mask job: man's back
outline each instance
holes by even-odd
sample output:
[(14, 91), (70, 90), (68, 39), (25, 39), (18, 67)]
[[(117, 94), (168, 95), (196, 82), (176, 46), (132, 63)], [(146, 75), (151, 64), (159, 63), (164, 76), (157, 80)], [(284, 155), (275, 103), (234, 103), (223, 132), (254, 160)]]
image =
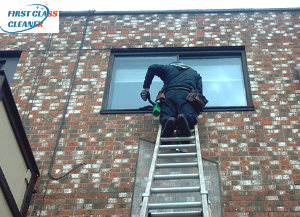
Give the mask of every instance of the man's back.
[(196, 71), (191, 68), (184, 69), (180, 69), (175, 66), (171, 65), (166, 65), (154, 64), (150, 66), (149, 66), (145, 79), (144, 83), (143, 88), (150, 88), (150, 86), (154, 76), (158, 76), (163, 81), (165, 86), (167, 85), (169, 90), (169, 88), (175, 88), (177, 87), (198, 89), (199, 89), (199, 81), (201, 84), (201, 92), (202, 90), (202, 84), (201, 77)]

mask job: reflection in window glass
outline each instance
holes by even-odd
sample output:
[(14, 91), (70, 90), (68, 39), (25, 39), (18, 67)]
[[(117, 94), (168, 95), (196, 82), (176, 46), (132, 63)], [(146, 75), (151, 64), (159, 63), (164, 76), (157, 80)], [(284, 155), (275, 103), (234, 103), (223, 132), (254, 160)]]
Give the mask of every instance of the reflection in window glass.
[[(124, 56), (122, 57), (115, 57), (113, 66), (112, 75), (112, 79), (110, 84), (110, 88), (108, 102), (108, 109), (137, 109), (151, 104), (145, 102), (140, 98), (140, 94), (148, 67), (153, 64), (168, 64), (176, 60), (176, 56), (132, 56), (128, 57)], [(163, 85), (163, 82), (159, 78), (155, 76), (151, 86), (150, 93), (153, 100)]]
[(247, 106), (246, 93), (244, 83), (243, 75), (241, 58), (237, 57), (232, 58), (187, 58), (181, 59), (181, 61), (195, 69), (202, 77), (203, 85), (203, 92), (209, 101), (206, 107), (223, 106)]

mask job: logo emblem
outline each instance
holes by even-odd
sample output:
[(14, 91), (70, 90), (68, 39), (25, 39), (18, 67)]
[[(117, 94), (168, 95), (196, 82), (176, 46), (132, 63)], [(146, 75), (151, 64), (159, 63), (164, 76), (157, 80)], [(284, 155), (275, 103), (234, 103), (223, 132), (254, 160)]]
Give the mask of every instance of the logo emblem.
[(59, 33), (59, 11), (50, 11), (46, 5), (40, 4), (30, 4), (18, 9), (10, 9), (4, 13), (2, 13), (0, 24), (0, 32), (5, 33)]

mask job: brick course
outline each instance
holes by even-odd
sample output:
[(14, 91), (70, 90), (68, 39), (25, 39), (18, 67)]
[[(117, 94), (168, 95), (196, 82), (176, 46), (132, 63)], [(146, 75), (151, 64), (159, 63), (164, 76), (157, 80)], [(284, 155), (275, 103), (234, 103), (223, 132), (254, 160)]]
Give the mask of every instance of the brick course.
[[(203, 156), (219, 163), (224, 217), (300, 216), (300, 156), (300, 86), (299, 81), (300, 59), (300, 12), (295, 10), (275, 11), (261, 11), (178, 13), (161, 13), (98, 15), (89, 17), (87, 22), (87, 16), (60, 16), (60, 34), (0, 34), (0, 50), (23, 50), (11, 87), (41, 174), (37, 192), (33, 197), (27, 216), (129, 216), (132, 196), (139, 139), (154, 140), (159, 122), (149, 114), (99, 114), (102, 104), (111, 48), (191, 47), (214, 46), (245, 46), (252, 98), (255, 106), (255, 111), (235, 112), (211, 112), (200, 115), (198, 123)], [(76, 164), (85, 163), (68, 176), (60, 180), (50, 180), (47, 175), (54, 146), (58, 142), (58, 149), (52, 172), (53, 177), (57, 177), (71, 169)], [(86, 23), (87, 27), (81, 51), (79, 51)]]

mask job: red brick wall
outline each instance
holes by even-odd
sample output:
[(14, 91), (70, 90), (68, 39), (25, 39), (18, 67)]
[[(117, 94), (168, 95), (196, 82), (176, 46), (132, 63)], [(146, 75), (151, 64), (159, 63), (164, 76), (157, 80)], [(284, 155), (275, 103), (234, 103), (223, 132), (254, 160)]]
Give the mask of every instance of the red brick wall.
[[(300, 58), (300, 11), (259, 11), (190, 13), (174, 14), (114, 15), (96, 15), (89, 18), (85, 37), (81, 52), (79, 52), (87, 16), (69, 16), (60, 18), (60, 33), (51, 35), (45, 34), (0, 34), (0, 50), (23, 50), (11, 87), (37, 162), (41, 172), (41, 178), (27, 216), (129, 216), (134, 181), (138, 142), (140, 138), (154, 140), (158, 122), (149, 114), (126, 114), (100, 115), (111, 48), (191, 47), (200, 46), (245, 46), (253, 101), (255, 106), (255, 111), (241, 112), (212, 112), (201, 115), (199, 119), (200, 138), (204, 157), (219, 163), (224, 217), (293, 216), (300, 216), (300, 127), (299, 123), (300, 111), (300, 87), (299, 80)], [(52, 172), (54, 177), (60, 176), (79, 163), (85, 164), (68, 176), (60, 180), (50, 180), (47, 175), (54, 147), (57, 143), (58, 149)]]

